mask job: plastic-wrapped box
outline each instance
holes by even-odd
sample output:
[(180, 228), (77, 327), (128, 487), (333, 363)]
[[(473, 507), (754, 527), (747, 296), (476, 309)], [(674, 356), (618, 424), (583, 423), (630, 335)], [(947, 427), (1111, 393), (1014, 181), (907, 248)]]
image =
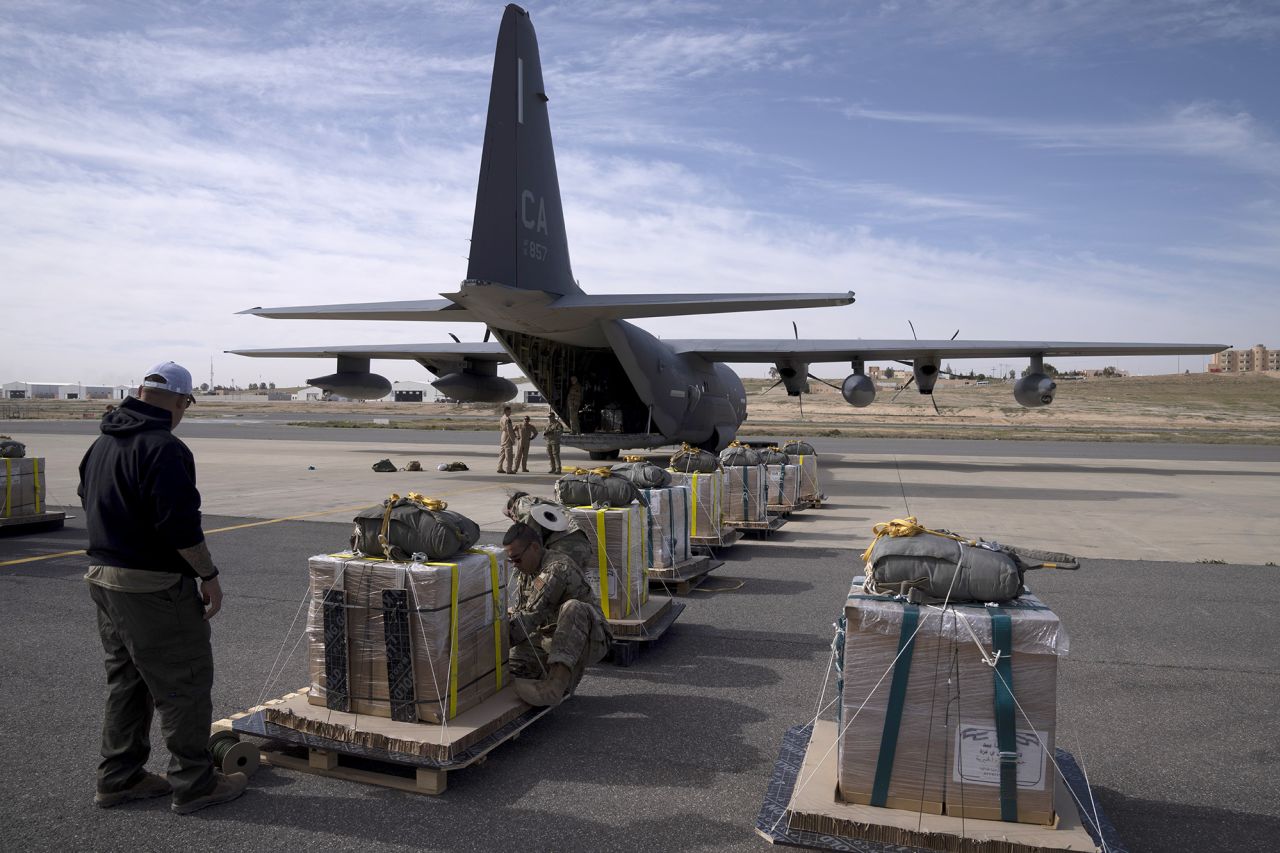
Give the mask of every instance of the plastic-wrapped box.
[(766, 493), (768, 506), (793, 507), (800, 503), (802, 490), (801, 467), (796, 464), (768, 464), (766, 468)]
[(45, 512), (45, 459), (41, 457), (26, 457), (14, 458), (6, 457), (0, 459), (0, 519), (41, 514)]
[(721, 471), (706, 473), (686, 473), (668, 469), (672, 476), (672, 484), (688, 486), (691, 490), (692, 508), (690, 519), (690, 538), (709, 537), (719, 540), (723, 525), (723, 476)]
[(824, 496), (821, 491), (819, 465), (819, 457), (815, 454), (791, 454), (791, 461), (799, 468), (800, 492), (800, 500), (822, 500)]
[(884, 596), (868, 596), (856, 582), (846, 603), (839, 750), (839, 795), (849, 802), (983, 819), (1047, 825), (1054, 821), (1053, 807), (1057, 661), (1068, 652), (1069, 640), (1056, 615), (1031, 594), (999, 606), (959, 604), (942, 608), (913, 605)]
[(607, 508), (577, 507), (570, 510), (574, 522), (588, 537), (596, 559), (590, 564), (582, 567), (585, 577), (599, 598), (605, 618), (615, 620), (635, 618), (648, 598), (648, 583), (645, 553), (647, 525), (645, 508), (636, 501), (624, 508)]
[(766, 492), (767, 478), (766, 465), (732, 466), (724, 468), (724, 485), (723, 504), (725, 518), (731, 525), (736, 522), (764, 522), (768, 520), (767, 507), (768, 503)]
[(674, 486), (667, 488), (643, 489), (642, 493), (648, 506), (646, 540), (647, 566), (655, 568), (671, 568), (691, 559), (690, 536), (690, 527), (693, 508), (692, 491), (689, 486)]
[(506, 583), (510, 571), (501, 549), (488, 548), (461, 553), (447, 560), (428, 563), (394, 562), (345, 553), (313, 556), (309, 561), (311, 595), (307, 630), (311, 687), (309, 702), (329, 708), (408, 721), (443, 722), (476, 705), (509, 684)]

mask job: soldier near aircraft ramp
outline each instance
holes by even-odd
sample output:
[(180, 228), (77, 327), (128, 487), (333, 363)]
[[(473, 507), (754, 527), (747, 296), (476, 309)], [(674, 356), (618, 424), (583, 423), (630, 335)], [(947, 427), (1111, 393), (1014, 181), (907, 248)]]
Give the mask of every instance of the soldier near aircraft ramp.
[(514, 461), (514, 452), (517, 435), (511, 416), (511, 406), (503, 406), (503, 413), (500, 423), (500, 440), (498, 473), (516, 473)]
[(555, 413), (551, 411), (548, 418), (548, 424), (543, 433), (549, 460), (549, 473), (558, 474), (562, 473), (562, 468), (560, 455), (561, 445), (561, 437), (564, 432), (564, 428)]
[(570, 385), (566, 398), (566, 407), (568, 411), (570, 433), (577, 434), (581, 433), (579, 412), (583, 403), (583, 388), (577, 376), (570, 376)]
[(516, 469), (528, 474), (528, 458), (531, 441), (539, 434), (537, 429), (532, 425), (530, 417), (526, 415), (521, 423), (517, 428), (518, 446), (515, 459)]
[(508, 616), (511, 644), (510, 663), (517, 695), (531, 706), (556, 706), (579, 683), (586, 666), (603, 658), (608, 648), (609, 635), (597, 598), (582, 573), (580, 566), (565, 553), (543, 548), (541, 533), (529, 525), (517, 523), (508, 530), (502, 541), (507, 555), (517, 570), (515, 578), (515, 604)]

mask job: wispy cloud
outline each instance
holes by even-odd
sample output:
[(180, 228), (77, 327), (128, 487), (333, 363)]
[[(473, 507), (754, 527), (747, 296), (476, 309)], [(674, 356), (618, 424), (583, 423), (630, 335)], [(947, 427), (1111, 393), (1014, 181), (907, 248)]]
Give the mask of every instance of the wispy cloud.
[(844, 107), (842, 112), (850, 118), (883, 122), (932, 126), (941, 130), (1013, 138), (1035, 147), (1083, 152), (1093, 151), (1172, 155), (1212, 159), (1240, 170), (1276, 175), (1280, 173), (1280, 145), (1273, 133), (1245, 111), (1230, 112), (1210, 103), (1196, 102), (1173, 108), (1163, 115), (1146, 121), (1119, 122), (1069, 121), (875, 109), (863, 106)]

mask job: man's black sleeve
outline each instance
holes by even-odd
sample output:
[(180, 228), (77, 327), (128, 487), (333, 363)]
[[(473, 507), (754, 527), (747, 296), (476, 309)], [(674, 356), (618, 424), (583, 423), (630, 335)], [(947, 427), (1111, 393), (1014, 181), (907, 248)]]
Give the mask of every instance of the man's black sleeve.
[(178, 440), (164, 442), (153, 448), (144, 470), (143, 494), (151, 501), (157, 531), (164, 540), (175, 549), (189, 548), (204, 541), (200, 512), (201, 498), (196, 486), (194, 460), (189, 450)]

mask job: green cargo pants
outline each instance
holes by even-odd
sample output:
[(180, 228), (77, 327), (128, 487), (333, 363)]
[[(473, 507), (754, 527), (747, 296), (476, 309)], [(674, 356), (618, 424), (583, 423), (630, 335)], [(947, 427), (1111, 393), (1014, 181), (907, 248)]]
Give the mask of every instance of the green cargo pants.
[(139, 779), (150, 753), (150, 729), (154, 710), (159, 713), (163, 737), (171, 755), (168, 776), (175, 800), (185, 801), (209, 792), (214, 783), (214, 764), (208, 746), (212, 716), (213, 660), (208, 623), (203, 620), (203, 607), (194, 579), (184, 577), (170, 588), (155, 593), (125, 593), (90, 584), (91, 596), (97, 607), (97, 622), (104, 650), (108, 686), (97, 787), (102, 794), (125, 790)]
[(585, 602), (571, 599), (561, 605), (553, 632), (550, 637), (538, 635), (518, 642), (516, 635), (520, 629), (513, 627), (511, 633), (513, 641), (509, 661), (511, 674), (518, 678), (538, 679), (545, 677), (551, 664), (560, 663), (568, 667), (572, 674), (572, 684), (576, 685), (581, 678), (586, 667), (601, 660), (608, 650), (608, 635), (594, 608)]

